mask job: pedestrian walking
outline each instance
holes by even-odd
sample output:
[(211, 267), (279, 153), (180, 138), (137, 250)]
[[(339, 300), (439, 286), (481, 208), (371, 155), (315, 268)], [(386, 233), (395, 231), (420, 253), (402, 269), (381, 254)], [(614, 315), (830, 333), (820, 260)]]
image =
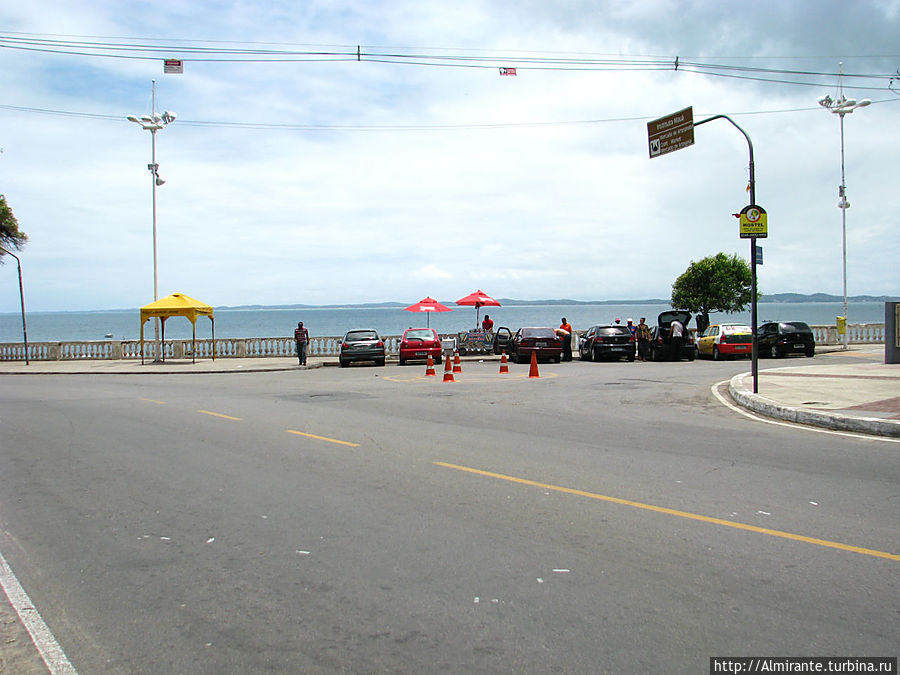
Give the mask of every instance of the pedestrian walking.
[(568, 323), (566, 318), (562, 317), (559, 329), (562, 339), (563, 354), (562, 359), (564, 361), (572, 361), (572, 347), (573, 331), (572, 326)]
[(309, 339), (309, 333), (301, 320), (294, 332), (294, 336), (299, 364), (305, 366), (307, 363), (307, 350)]
[(638, 356), (641, 361), (647, 361), (649, 354), (649, 347), (651, 335), (650, 327), (645, 322), (645, 317), (641, 317), (639, 320), (639, 324), (635, 327), (635, 336), (637, 340), (637, 344)]

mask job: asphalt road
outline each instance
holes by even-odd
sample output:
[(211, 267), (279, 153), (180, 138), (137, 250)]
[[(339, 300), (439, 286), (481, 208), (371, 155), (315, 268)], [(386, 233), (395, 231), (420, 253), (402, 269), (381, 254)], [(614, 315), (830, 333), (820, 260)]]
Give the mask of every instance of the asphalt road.
[(72, 663), (80, 673), (397, 672), (571, 673), (708, 672), (710, 656), (895, 656), (899, 650), (900, 467), (897, 444), (762, 424), (722, 406), (709, 387), (749, 368), (747, 363), (569, 363), (541, 366), (541, 379), (527, 379), (528, 366), (511, 365), (511, 375), (499, 376), (495, 363), (467, 363), (454, 384), (423, 377), (424, 366), (211, 375), (6, 377), (0, 395), (0, 550)]

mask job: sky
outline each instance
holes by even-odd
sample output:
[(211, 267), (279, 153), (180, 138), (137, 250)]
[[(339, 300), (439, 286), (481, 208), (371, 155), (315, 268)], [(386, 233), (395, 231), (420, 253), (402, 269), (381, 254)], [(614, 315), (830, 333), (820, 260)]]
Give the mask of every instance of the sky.
[[(725, 118), (694, 127), (694, 146), (650, 159), (646, 123), (691, 105), (695, 121), (726, 114), (749, 135), (754, 148), (756, 201), (769, 215), (758, 286), (762, 293), (842, 293), (841, 118), (816, 103), (820, 96), (838, 97), (842, 62), (844, 95), (873, 102), (844, 117), (848, 295), (900, 295), (900, 195), (897, 158), (900, 140), (900, 0), (682, 1), (409, 0), (123, 1), (43, 0), (0, 4), (0, 188), (30, 241), (20, 253), (27, 311), (132, 309), (153, 301), (152, 134), (125, 118), (150, 114), (155, 109), (177, 112), (176, 120), (156, 133), (156, 160), (165, 183), (156, 189), (159, 297), (179, 291), (215, 306), (413, 302), (428, 296), (451, 302), (479, 288), (492, 296), (522, 299), (628, 300), (670, 297), (672, 283), (692, 262), (721, 251), (749, 259), (751, 240), (740, 238), (736, 213), (749, 204), (749, 144)], [(20, 311), (15, 260), (0, 265), (0, 312)], [(183, 74), (164, 74), (164, 58), (182, 58)]]

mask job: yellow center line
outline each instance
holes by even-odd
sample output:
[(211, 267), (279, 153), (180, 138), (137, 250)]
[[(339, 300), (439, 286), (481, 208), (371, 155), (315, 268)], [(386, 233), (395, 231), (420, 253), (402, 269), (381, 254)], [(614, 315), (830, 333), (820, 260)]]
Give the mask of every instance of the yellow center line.
[(443, 462), (434, 462), (435, 465), (460, 471), (554, 491), (613, 503), (684, 518), (782, 538), (855, 553), (897, 561), (900, 561), (900, 555), (871, 549), (857, 547), (832, 541), (803, 536), (791, 533), (702, 515), (584, 491), (482, 470)]
[(360, 444), (316, 435), (295, 430), (287, 429), (286, 432), (296, 435), (323, 441), (342, 445), (352, 447), (359, 447)]
[(242, 421), (242, 418), (236, 417), (231, 416), (219, 413), (209, 411), (205, 410), (199, 410), (196, 412), (203, 414), (230, 420), (237, 421)]
[(140, 400), (147, 402), (149, 402), (161, 405), (166, 405), (166, 402), (152, 399), (144, 398), (140, 398)]

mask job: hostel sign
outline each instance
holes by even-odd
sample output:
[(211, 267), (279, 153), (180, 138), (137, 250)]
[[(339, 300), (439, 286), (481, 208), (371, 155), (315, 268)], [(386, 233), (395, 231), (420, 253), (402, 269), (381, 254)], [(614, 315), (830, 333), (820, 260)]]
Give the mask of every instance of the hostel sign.
[(740, 221), (740, 238), (749, 238), (754, 239), (767, 237), (767, 216), (766, 212), (761, 206), (755, 205), (748, 205), (739, 213)]
[(647, 124), (648, 131), (649, 153), (651, 159), (689, 146), (694, 144), (694, 128), (692, 106), (680, 111), (652, 121)]

